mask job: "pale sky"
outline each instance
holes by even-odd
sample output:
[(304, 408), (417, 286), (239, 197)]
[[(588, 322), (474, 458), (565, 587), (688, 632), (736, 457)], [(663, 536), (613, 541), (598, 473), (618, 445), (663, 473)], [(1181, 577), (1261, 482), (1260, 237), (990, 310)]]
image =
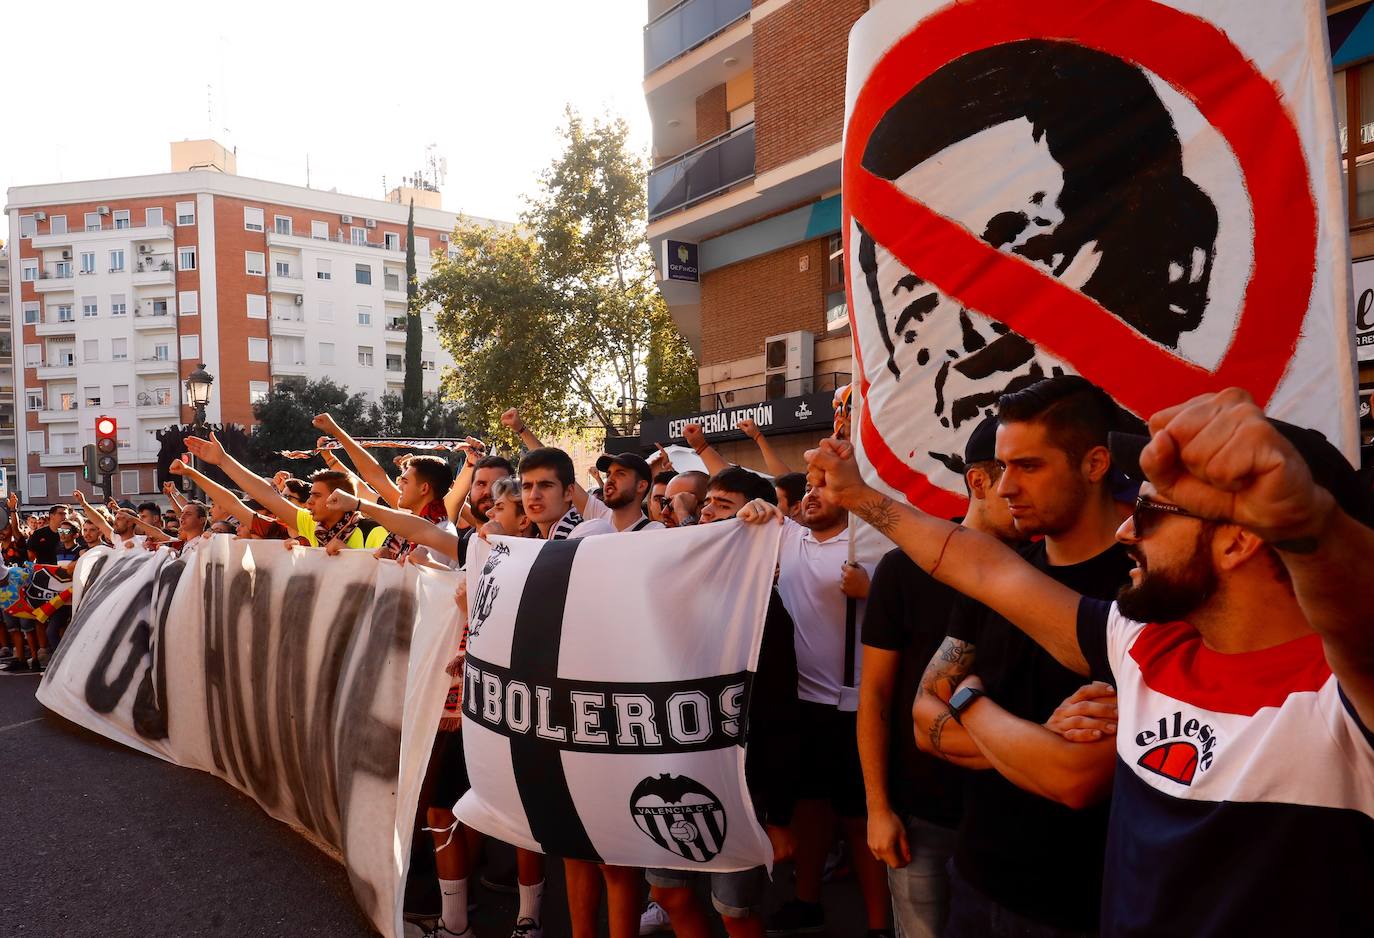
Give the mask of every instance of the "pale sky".
[(60, 8), (21, 3), (8, 11), (0, 68), (9, 76), (15, 105), (0, 137), (0, 191), (19, 185), (167, 172), (170, 140), (211, 136), (238, 150), (238, 174), (304, 186), (308, 153), (311, 187), (376, 198), (423, 165), (429, 143), (447, 160), (444, 209), (511, 220), (557, 150), (556, 129), (568, 102), (588, 116), (608, 111), (629, 120), (637, 148), (648, 152), (650, 128), (642, 90), (642, 33), (647, 5), (641, 0), (554, 0), (333, 2), (126, 4), (75, 0)]

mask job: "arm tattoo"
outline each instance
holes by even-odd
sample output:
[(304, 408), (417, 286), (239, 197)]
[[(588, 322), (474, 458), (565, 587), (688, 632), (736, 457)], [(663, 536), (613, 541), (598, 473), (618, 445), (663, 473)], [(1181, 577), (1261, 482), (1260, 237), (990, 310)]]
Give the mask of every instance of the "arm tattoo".
[(879, 495), (861, 504), (855, 509), (855, 513), (864, 521), (884, 535), (888, 535), (895, 529), (898, 519), (898, 513), (892, 500), (884, 495)]
[[(932, 659), (921, 679), (918, 695), (933, 694), (946, 701), (954, 690), (972, 670), (975, 656), (975, 645), (950, 637), (946, 637)], [(933, 749), (942, 753), (941, 740), (944, 727), (953, 716), (947, 709), (934, 719), (928, 731), (928, 735)]]
[(941, 745), (941, 738), (943, 729), (945, 725), (953, 716), (952, 712), (947, 711), (938, 715), (931, 724), (928, 735), (933, 748), (938, 752), (943, 752)]

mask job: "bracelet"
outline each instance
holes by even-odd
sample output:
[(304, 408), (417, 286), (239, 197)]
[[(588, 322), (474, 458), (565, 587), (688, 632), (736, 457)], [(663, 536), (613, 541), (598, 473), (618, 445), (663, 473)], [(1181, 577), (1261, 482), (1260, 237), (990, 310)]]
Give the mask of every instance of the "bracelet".
[(943, 543), (941, 550), (935, 563), (929, 572), (929, 574), (933, 579), (942, 562), (949, 544), (953, 537), (960, 529), (956, 524), (949, 532)]
[(355, 495), (355, 507), (354, 512), (357, 512), (361, 510), (361, 498)]
[(704, 449), (710, 448), (711, 444), (707, 443), (699, 449), (694, 448), (694, 453), (699, 456), (706, 450)]

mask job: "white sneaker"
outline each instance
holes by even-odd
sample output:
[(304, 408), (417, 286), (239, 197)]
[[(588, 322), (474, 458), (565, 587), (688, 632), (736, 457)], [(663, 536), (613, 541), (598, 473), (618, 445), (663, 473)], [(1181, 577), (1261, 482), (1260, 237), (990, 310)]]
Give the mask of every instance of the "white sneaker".
[(528, 917), (523, 917), (518, 920), (512, 932), (511, 938), (542, 938), (543, 933), (540, 924), (534, 920)]
[(658, 903), (650, 899), (645, 910), (640, 918), (639, 935), (644, 936), (660, 932), (672, 930), (668, 914)]

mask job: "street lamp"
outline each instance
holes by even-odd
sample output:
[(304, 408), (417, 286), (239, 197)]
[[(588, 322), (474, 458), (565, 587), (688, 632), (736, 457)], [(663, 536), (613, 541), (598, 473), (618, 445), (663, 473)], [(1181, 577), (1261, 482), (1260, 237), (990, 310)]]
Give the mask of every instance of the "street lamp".
[(195, 409), (194, 424), (198, 427), (204, 424), (206, 420), (206, 407), (210, 400), (214, 378), (205, 370), (205, 366), (202, 362), (186, 379), (185, 384), (190, 405)]

